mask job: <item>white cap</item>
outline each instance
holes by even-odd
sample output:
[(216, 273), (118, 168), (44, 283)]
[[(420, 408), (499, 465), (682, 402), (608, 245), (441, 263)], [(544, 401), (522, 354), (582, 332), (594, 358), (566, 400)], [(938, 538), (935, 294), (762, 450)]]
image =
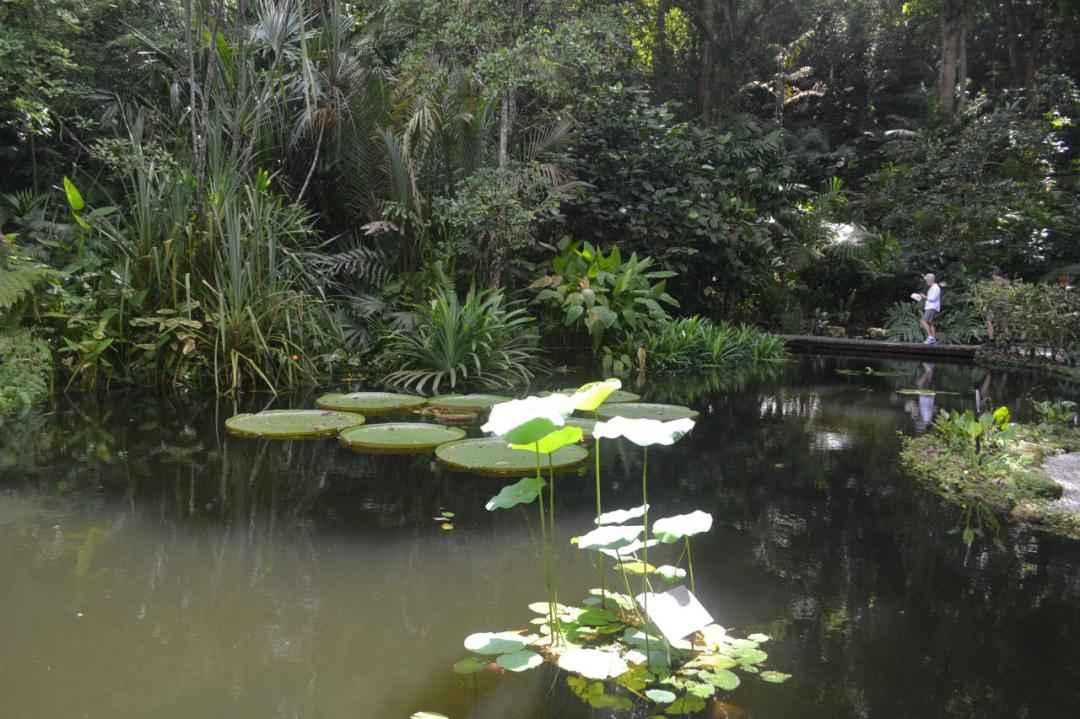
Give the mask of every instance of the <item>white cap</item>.
[(924, 280), (932, 281), (930, 282), (936, 281), (935, 275), (932, 273), (926, 273), (923, 277)]

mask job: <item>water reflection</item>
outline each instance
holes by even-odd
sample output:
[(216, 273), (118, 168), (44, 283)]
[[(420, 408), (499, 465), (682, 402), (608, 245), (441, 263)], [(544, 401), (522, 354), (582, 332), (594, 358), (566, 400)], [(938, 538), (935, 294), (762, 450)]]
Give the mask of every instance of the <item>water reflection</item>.
[[(588, 717), (593, 714), (551, 672), (461, 678), (449, 672), (467, 633), (523, 626), (527, 604), (545, 594), (525, 512), (486, 512), (482, 506), (503, 482), (440, 471), (428, 457), (365, 455), (337, 449), (332, 442), (252, 442), (224, 436), (219, 428), (233, 406), (134, 395), (68, 403), (3, 424), (0, 435), (0, 716), (179, 717), (406, 717), (418, 709), (440, 710), (453, 717)], [(915, 432), (922, 417), (897, 390), (916, 386), (929, 370), (916, 363), (882, 362), (874, 366), (903, 376), (842, 376), (835, 369), (867, 363), (815, 358), (738, 376), (646, 379), (646, 399), (689, 401), (704, 412), (696, 431), (650, 463), (659, 516), (705, 508), (715, 516), (714, 531), (694, 547), (699, 596), (723, 625), (771, 634), (770, 665), (796, 675), (786, 686), (747, 680), (717, 711), (753, 717), (859, 716), (998, 717), (1065, 715), (1080, 702), (1080, 580), (1078, 543), (1003, 526), (998, 533), (985, 516), (943, 503), (894, 471), (898, 431)], [(592, 587), (591, 569), (565, 540), (591, 524), (591, 479), (587, 470), (561, 480), (557, 501), (562, 538), (560, 587)], [(637, 504), (640, 451), (615, 444), (603, 455), (611, 508)], [(962, 408), (987, 375), (974, 368), (938, 364), (925, 386), (960, 393), (936, 397), (937, 408)], [(1059, 393), (1061, 388), (1028, 375), (994, 376), (995, 399), (1024, 411), (1018, 398)], [(447, 533), (432, 519), (444, 507), (455, 512), (455, 529)]]

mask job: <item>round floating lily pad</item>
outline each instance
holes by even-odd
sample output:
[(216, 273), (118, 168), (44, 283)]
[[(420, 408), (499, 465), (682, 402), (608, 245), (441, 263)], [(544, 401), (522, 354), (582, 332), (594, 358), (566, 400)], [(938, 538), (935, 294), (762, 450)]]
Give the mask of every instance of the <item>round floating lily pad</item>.
[(610, 419), (616, 416), (620, 416), (630, 419), (650, 419), (662, 421), (668, 421), (686, 418), (695, 419), (699, 416), (699, 412), (684, 406), (674, 405), (629, 402), (611, 405), (603, 404), (596, 410), (596, 414), (603, 419)]
[(467, 431), (458, 428), (426, 423), (381, 423), (349, 428), (340, 433), (340, 441), (351, 448), (359, 450), (388, 451), (425, 451), (433, 449), (442, 444), (464, 438)]
[(299, 439), (325, 437), (337, 435), (341, 430), (364, 424), (365, 418), (360, 414), (322, 410), (269, 410), (254, 414), (240, 414), (227, 419), (225, 424), (228, 431), (238, 436), (269, 439)]
[(465, 394), (461, 395), (444, 395), (431, 398), (427, 401), (428, 406), (438, 409), (447, 410), (455, 410), (465, 412), (477, 412), (489, 410), (494, 405), (509, 401), (511, 398), (499, 395), (483, 394)]
[[(625, 390), (615, 390), (605, 399), (601, 406), (605, 405), (639, 401), (642, 396)], [(577, 392), (578, 388), (567, 388), (558, 390), (560, 393), (572, 395)]]
[(584, 437), (589, 438), (593, 437), (592, 431), (596, 424), (597, 420), (578, 417), (570, 417), (565, 420), (565, 426), (568, 426), (580, 428), (583, 432)]
[(478, 414), (475, 412), (470, 412), (432, 409), (432, 412), (437, 422), (450, 425), (471, 425), (477, 420)]
[[(444, 465), (452, 469), (490, 474), (512, 474), (535, 471), (536, 463), (536, 456), (533, 452), (511, 449), (503, 439), (472, 439), (453, 442), (439, 446), (436, 450), (436, 456)], [(547, 456), (551, 457), (552, 466), (555, 471), (566, 470), (584, 462), (588, 454), (584, 448), (576, 445), (569, 445), (560, 448), (550, 455), (541, 456), (541, 467), (546, 472), (548, 465)]]
[(390, 413), (418, 408), (427, 403), (425, 398), (413, 395), (384, 392), (355, 392), (357, 393), (323, 395), (316, 400), (316, 405), (323, 409), (347, 412), (358, 412), (366, 415)]

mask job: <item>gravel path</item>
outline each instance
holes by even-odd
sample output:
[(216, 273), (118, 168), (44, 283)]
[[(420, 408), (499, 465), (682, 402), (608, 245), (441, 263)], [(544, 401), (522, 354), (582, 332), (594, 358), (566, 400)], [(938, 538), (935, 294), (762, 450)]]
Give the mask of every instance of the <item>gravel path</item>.
[(1063, 487), (1063, 494), (1059, 501), (1061, 508), (1074, 512), (1080, 512), (1080, 451), (1052, 456), (1044, 462), (1043, 467), (1049, 477)]

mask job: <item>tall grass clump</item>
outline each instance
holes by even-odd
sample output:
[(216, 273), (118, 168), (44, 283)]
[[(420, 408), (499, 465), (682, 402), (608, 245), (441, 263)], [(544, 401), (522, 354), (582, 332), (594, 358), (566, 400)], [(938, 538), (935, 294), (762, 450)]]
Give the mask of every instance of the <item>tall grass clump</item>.
[(751, 362), (773, 360), (783, 356), (786, 350), (781, 338), (746, 324), (736, 325), (726, 322), (716, 322), (700, 316), (691, 316), (671, 320), (640, 338), (624, 340), (624, 352), (633, 356), (637, 354), (639, 348), (644, 350), (647, 368), (665, 370), (728, 367)]
[(413, 305), (415, 323), (411, 329), (390, 331), (384, 334), (385, 349), (381, 357), (391, 371), (386, 378), (387, 383), (418, 392), (479, 388), (506, 389), (529, 381), (541, 364), (538, 352), (538, 334), (531, 326), (533, 320), (518, 303), (507, 302), (501, 292), (471, 288), (462, 300), (452, 288), (444, 285), (437, 288), (429, 304)]

